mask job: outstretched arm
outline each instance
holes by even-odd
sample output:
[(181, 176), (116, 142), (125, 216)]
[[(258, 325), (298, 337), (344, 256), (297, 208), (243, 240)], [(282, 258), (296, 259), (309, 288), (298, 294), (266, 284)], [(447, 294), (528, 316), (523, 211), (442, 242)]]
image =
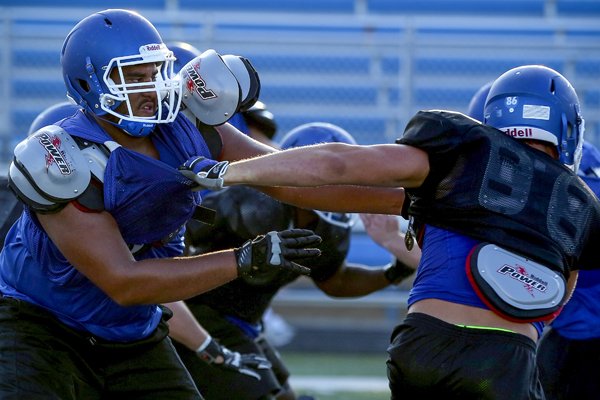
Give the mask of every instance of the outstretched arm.
[[(321, 186), (318, 191), (311, 187), (269, 186), (261, 186), (267, 181), (249, 183), (263, 192), (283, 202), (304, 208), (341, 212), (362, 212), (386, 214), (399, 214), (404, 200), (404, 189), (397, 187), (371, 187), (356, 185)], [(220, 160), (227, 160), (235, 164), (239, 161), (271, 153), (277, 153), (278, 149), (273, 148), (253, 140), (227, 124), (215, 128), (219, 134), (223, 144), (223, 151), (220, 155)], [(279, 170), (279, 166), (268, 161), (267, 171)], [(358, 170), (362, 168), (358, 163), (354, 163)], [(244, 167), (234, 166), (233, 170)], [(394, 149), (399, 145), (393, 145)]]
[(312, 187), (326, 185), (357, 185), (387, 187), (419, 187), (429, 173), (429, 163), (427, 154), (421, 150), (406, 145), (388, 144), (366, 146), (337, 143), (326, 143), (310, 146), (294, 148), (258, 157), (231, 163), (223, 176), (225, 185), (246, 184), (265, 186), (283, 186)]

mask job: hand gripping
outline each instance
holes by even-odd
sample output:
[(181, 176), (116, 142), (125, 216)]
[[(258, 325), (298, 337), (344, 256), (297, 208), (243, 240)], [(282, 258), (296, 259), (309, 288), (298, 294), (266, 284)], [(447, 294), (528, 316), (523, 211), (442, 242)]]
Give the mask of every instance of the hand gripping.
[(178, 168), (182, 174), (197, 184), (197, 186), (192, 190), (200, 190), (204, 189), (217, 190), (223, 188), (223, 176), (226, 172), (229, 165), (229, 161), (223, 161), (219, 162), (200, 156), (191, 158)]
[(266, 276), (270, 276), (279, 270), (293, 271), (299, 274), (310, 275), (311, 269), (297, 263), (294, 261), (319, 256), (320, 250), (311, 246), (319, 245), (321, 238), (312, 231), (304, 229), (291, 229), (278, 232), (273, 231), (246, 242), (239, 248), (235, 249), (238, 266), (238, 275), (248, 281), (260, 281)]
[(204, 349), (197, 351), (197, 355), (206, 362), (216, 367), (233, 372), (243, 374), (258, 380), (262, 379), (256, 370), (271, 368), (271, 363), (265, 357), (252, 353), (241, 354), (241, 353), (232, 351), (221, 345), (212, 338)]

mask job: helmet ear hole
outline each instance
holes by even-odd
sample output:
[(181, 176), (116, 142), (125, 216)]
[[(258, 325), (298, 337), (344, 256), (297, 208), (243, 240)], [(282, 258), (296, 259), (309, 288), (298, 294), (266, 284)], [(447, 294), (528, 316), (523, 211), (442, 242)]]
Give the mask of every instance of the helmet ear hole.
[(80, 87), (83, 91), (87, 93), (90, 91), (90, 87), (87, 81), (79, 79), (78, 78), (78, 83)]

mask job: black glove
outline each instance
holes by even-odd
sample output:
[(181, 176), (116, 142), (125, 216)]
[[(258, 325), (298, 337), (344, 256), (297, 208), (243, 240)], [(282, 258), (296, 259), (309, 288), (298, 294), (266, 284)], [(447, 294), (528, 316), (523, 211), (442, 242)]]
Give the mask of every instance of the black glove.
[(201, 156), (197, 156), (191, 158), (178, 168), (181, 173), (188, 178), (193, 181), (198, 185), (197, 190), (206, 189), (214, 190), (223, 188), (223, 176), (226, 172), (229, 165), (229, 161), (224, 161), (218, 162)]
[(304, 275), (310, 275), (311, 269), (291, 261), (319, 256), (321, 252), (316, 248), (308, 248), (317, 245), (321, 242), (321, 237), (310, 230), (302, 229), (291, 229), (278, 232), (272, 231), (265, 235), (261, 235), (252, 240), (247, 240), (240, 248), (234, 249), (238, 266), (238, 275), (247, 281), (258, 280), (265, 275), (271, 276), (273, 271), (282, 270), (292, 271)]
[(415, 272), (415, 268), (409, 266), (405, 264), (401, 261), (396, 258), (394, 262), (387, 266), (385, 269), (384, 275), (389, 282), (393, 284), (399, 284), (403, 280), (411, 275)]
[(265, 358), (256, 354), (251, 353), (247, 354), (241, 354), (238, 352), (234, 352), (221, 345), (211, 338), (207, 346), (202, 350), (196, 352), (199, 357), (206, 362), (216, 367), (246, 375), (258, 380), (262, 379), (256, 371), (262, 369), (269, 369), (273, 365)]

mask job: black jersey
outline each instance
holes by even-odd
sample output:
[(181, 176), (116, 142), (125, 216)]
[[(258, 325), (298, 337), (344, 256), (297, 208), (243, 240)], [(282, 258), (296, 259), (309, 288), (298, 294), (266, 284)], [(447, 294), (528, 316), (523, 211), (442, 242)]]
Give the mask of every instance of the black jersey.
[[(195, 249), (194, 253), (203, 253), (240, 246), (246, 241), (269, 231), (286, 229), (294, 226), (294, 207), (286, 205), (254, 189), (244, 186), (233, 186), (220, 191), (211, 193), (204, 198), (203, 205), (215, 209), (217, 214), (215, 223), (211, 226), (196, 223), (188, 224), (187, 240), (189, 248)], [(300, 275), (291, 271), (277, 270), (268, 281), (260, 284), (248, 283), (242, 277), (188, 300), (193, 303), (206, 305), (223, 314), (237, 317), (249, 322), (259, 322), (279, 289), (297, 279)], [(346, 257), (349, 249), (350, 229), (334, 225), (318, 218), (315, 226), (303, 227), (312, 230), (323, 239), (318, 247), (321, 251), (321, 256), (308, 260), (312, 279), (319, 281), (328, 279), (339, 269)]]
[(600, 245), (600, 206), (594, 195), (577, 175), (551, 157), (492, 127), (484, 125), (462, 114), (444, 111), (421, 111), (408, 123), (403, 137), (396, 142), (421, 148), (429, 154), (430, 173), (420, 188), (407, 190), (411, 200), (408, 212), (421, 222), (437, 226), (500, 245), (538, 261), (568, 276), (569, 269), (595, 269), (593, 245)]
[(21, 203), (8, 186), (8, 178), (5, 176), (0, 176), (0, 203), (2, 206), (0, 209), (0, 250), (3, 246), (6, 234), (10, 228), (18, 218), (21, 213), (23, 208)]

